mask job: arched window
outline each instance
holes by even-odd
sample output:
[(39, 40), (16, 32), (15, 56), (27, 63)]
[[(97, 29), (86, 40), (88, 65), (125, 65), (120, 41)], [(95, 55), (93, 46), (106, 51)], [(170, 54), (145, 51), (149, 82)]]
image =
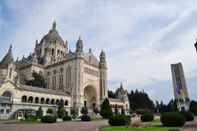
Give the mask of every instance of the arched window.
[(55, 104), (55, 100), (53, 98), (51, 101), (51, 104)]
[(58, 106), (60, 102), (57, 98), (56, 103)]
[(2, 96), (7, 97), (12, 97), (12, 93), (9, 91), (5, 91), (2, 95)]
[(66, 88), (70, 89), (71, 87), (71, 67), (69, 65), (68, 68), (66, 70)]
[(25, 96), (22, 96), (21, 101), (23, 102), (27, 102), (27, 96), (23, 95)]
[(68, 100), (65, 100), (65, 104), (67, 107), (68, 103)]
[(41, 104), (44, 104), (45, 99), (42, 97), (41, 100)]
[(48, 97), (46, 100), (46, 104), (49, 104), (50, 103), (50, 99)]
[(33, 103), (33, 97), (31, 95), (28, 99), (29, 104), (30, 103)]
[(36, 97), (35, 99), (35, 103), (39, 103), (39, 97)]
[(60, 101), (61, 106), (62, 105), (64, 104), (64, 100), (62, 98)]

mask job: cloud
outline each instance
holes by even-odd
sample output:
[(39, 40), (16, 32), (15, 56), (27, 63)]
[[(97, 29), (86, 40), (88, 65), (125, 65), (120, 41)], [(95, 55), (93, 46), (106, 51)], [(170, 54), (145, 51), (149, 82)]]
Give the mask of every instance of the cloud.
[[(120, 81), (123, 81), (125, 86), (126, 86), (130, 89), (143, 89), (151, 94), (152, 98), (157, 99), (161, 99), (171, 92), (171, 81), (170, 64), (182, 61), (186, 78), (191, 80), (189, 84), (193, 90), (194, 84), (190, 84), (193, 79), (197, 74), (197, 67), (195, 66), (197, 63), (196, 53), (193, 44), (196, 36), (197, 18), (197, 11), (195, 6), (197, 2), (194, 0), (187, 2), (183, 0), (176, 1), (167, 0), (163, 1), (145, 0), (125, 0), (123, 3), (121, 0), (113, 1), (107, 1), (103, 0), (92, 2), (90, 0), (54, 1), (41, 1), (37, 0), (31, 1), (13, 1), (9, 0), (0, 5), (0, 27), (4, 29), (0, 33), (0, 43), (4, 50), (0, 49), (1, 58), (6, 49), (12, 41), (14, 48), (14, 52), (15, 56), (21, 56), (24, 54), (28, 55), (28, 53), (34, 49), (34, 44), (36, 39), (40, 40), (44, 34), (46, 34), (50, 28), (53, 20), (57, 20), (57, 27), (64, 40), (68, 40), (70, 48), (74, 50), (76, 41), (80, 34), (84, 41), (85, 50), (92, 47), (94, 52), (98, 57), (101, 49), (105, 49), (107, 56), (107, 60), (109, 68), (108, 72), (109, 76), (109, 85), (111, 89), (119, 86)], [(1, 16), (2, 13), (6, 14), (6, 17)], [(196, 98), (192, 93), (192, 98)], [(1, 6), (1, 5), (3, 5), (3, 11)], [(169, 97), (165, 99), (170, 99)]]

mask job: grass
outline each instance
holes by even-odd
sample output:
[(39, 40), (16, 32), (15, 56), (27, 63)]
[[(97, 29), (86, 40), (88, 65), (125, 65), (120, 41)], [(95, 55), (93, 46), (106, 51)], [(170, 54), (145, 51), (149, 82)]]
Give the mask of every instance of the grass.
[(160, 127), (156, 127), (142, 128), (129, 128), (125, 126), (122, 126), (118, 127), (105, 127), (100, 130), (101, 131), (166, 131), (170, 129), (179, 129), (177, 128)]

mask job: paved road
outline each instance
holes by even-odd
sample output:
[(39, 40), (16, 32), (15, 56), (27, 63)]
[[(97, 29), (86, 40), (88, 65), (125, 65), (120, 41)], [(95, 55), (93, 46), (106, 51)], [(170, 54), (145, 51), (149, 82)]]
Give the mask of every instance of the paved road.
[(105, 121), (96, 121), (94, 122), (66, 122), (62, 123), (48, 124), (0, 124), (0, 131), (99, 131), (99, 128), (106, 125), (107, 122)]
[(181, 131), (197, 131), (197, 121), (192, 121), (194, 122), (187, 122), (185, 126), (183, 127)]

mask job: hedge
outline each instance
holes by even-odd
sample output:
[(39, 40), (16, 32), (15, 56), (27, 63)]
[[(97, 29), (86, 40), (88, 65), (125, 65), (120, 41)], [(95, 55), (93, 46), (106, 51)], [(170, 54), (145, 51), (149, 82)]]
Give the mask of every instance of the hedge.
[(56, 121), (56, 117), (54, 116), (46, 115), (45, 117), (44, 115), (41, 119), (41, 122), (46, 123), (55, 123)]
[(121, 115), (114, 115), (116, 116), (112, 116), (109, 120), (109, 124), (112, 126), (120, 126), (129, 125), (130, 123), (130, 117), (129, 116)]
[(154, 120), (154, 115), (151, 113), (144, 113), (141, 117), (141, 121), (144, 122), (149, 122)]
[(63, 119), (63, 121), (71, 121), (72, 120), (71, 116), (64, 116)]
[(160, 120), (163, 125), (163, 126), (174, 127), (180, 127), (184, 125), (185, 123), (185, 118), (181, 113), (177, 112), (165, 112), (167, 113), (163, 113), (161, 116)]
[(81, 117), (81, 121), (91, 121), (91, 120), (90, 116), (86, 115), (82, 115)]

